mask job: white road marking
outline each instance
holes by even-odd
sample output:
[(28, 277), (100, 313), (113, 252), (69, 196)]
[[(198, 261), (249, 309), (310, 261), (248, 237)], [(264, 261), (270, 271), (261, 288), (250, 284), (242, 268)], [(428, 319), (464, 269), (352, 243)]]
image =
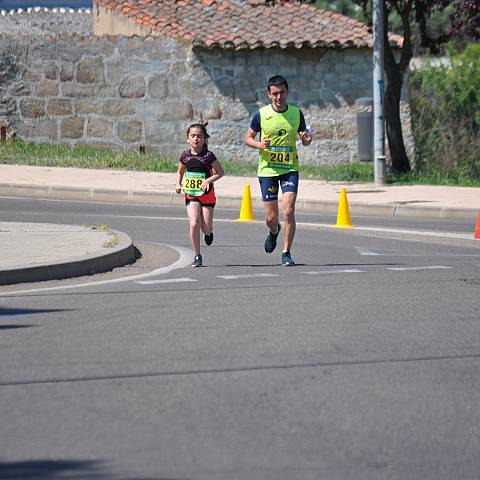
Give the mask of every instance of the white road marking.
[[(450, 238), (465, 239), (472, 240), (472, 233), (445, 232), (441, 231), (424, 231), (400, 229), (377, 227), (363, 227), (356, 224), (353, 228), (344, 230), (344, 231), (355, 232), (355, 231), (360, 232), (364, 231), (367, 232), (373, 232), (392, 233), (408, 235), (427, 236), (445, 238)], [(313, 223), (301, 222), (297, 222), (297, 226), (301, 226), (316, 229), (332, 229), (336, 226), (329, 224)]]
[(134, 283), (145, 285), (164, 283), (170, 283), (191, 282), (196, 282), (197, 280), (189, 278), (174, 278), (170, 279), (157, 279), (153, 280), (137, 281)]
[(385, 268), (388, 270), (397, 271), (414, 271), (423, 270), (444, 269), (450, 269), (454, 267), (439, 265), (441, 266), (429, 266), (409, 267), (389, 267)]
[[(0, 296), (7, 296), (17, 294), (33, 293), (64, 290), (110, 284), (130, 281), (134, 281), (159, 275), (166, 274), (176, 269), (183, 268), (191, 263), (191, 257), (193, 254), (191, 250), (183, 247), (163, 244), (158, 243), (157, 245), (165, 246), (176, 250), (180, 256), (178, 260), (171, 265), (166, 267), (162, 267), (146, 273), (131, 276), (121, 277), (109, 280), (96, 281), (77, 284), (72, 284), (60, 286), (21, 290), (4, 292), (0, 292)], [(154, 244), (154, 242), (150, 242), (149, 243)]]
[(382, 253), (374, 252), (364, 247), (354, 247), (357, 252), (361, 255), (366, 256), (389, 256), (396, 257), (400, 256), (413, 257), (480, 257), (480, 254), (466, 254), (444, 253), (398, 253), (393, 251), (386, 253)]
[(259, 274), (255, 274), (235, 275), (221, 275), (217, 276), (217, 278), (221, 278), (226, 280), (230, 280), (246, 278), (263, 277), (277, 277), (278, 275), (279, 274), (261, 273)]
[[(468, 233), (433, 231), (423, 231), (402, 229), (375, 227), (363, 227), (356, 224), (350, 231), (363, 231), (393, 233), (422, 236), (430, 236), (443, 238), (472, 239), (472, 234)], [(134, 215), (101, 214), (101, 217), (110, 218), (124, 218), (156, 220), (188, 221), (187, 217), (150, 216)], [(118, 206), (132, 206), (156, 208), (156, 205), (135, 204), (127, 203), (92, 202), (83, 200), (64, 200), (39, 198), (35, 200), (51, 202), (90, 203), (104, 204)], [(335, 229), (335, 224), (330, 224), (301, 222), (296, 222), (297, 227), (304, 227), (318, 229)], [(215, 222), (237, 223), (234, 219), (222, 218), (215, 217)], [(22, 199), (25, 200), (32, 200), (31, 198), (25, 197), (0, 197), (16, 200)], [(99, 217), (99, 214), (83, 213), (77, 213), (77, 215), (86, 216)], [(18, 212), (17, 215), (22, 214), (38, 214), (38, 212)], [(260, 220), (255, 220), (248, 223), (264, 224), (264, 222)], [(181, 207), (181, 205), (162, 205), (162, 207)], [(232, 210), (225, 208), (221, 210)], [(336, 216), (332, 215), (333, 219)]]
[(364, 270), (354, 269), (346, 269), (342, 270), (338, 270), (320, 271), (312, 271), (302, 272), (302, 273), (310, 275), (321, 275), (326, 274), (347, 273), (362, 273), (366, 272)]
[(374, 252), (366, 248), (362, 247), (354, 247), (357, 252), (361, 255), (365, 256), (369, 256), (386, 255), (380, 253)]

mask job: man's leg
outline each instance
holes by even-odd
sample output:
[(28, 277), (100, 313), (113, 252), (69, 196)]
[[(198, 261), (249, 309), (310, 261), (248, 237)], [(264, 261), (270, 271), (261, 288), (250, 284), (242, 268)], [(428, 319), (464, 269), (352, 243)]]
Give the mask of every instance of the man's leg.
[(285, 192), (282, 196), (282, 203), (284, 223), (284, 251), (290, 251), (292, 245), (296, 230), (295, 209), (295, 205), (297, 196), (297, 192)]
[(282, 199), (282, 206), (284, 221), (284, 246), (282, 256), (282, 266), (291, 266), (295, 263), (292, 258), (290, 252), (295, 234), (296, 230), (295, 211), (295, 207), (297, 195), (299, 177), (298, 172), (290, 172), (287, 174), (283, 175), (280, 183), (283, 192)]
[(279, 216), (278, 199), (278, 177), (259, 177), (260, 187), (261, 187), (263, 203), (264, 207), (265, 221), (269, 229), (269, 233), (265, 241), (264, 246), (266, 253), (271, 253), (275, 250), (277, 242), (277, 237), (280, 230)]
[(279, 222), (279, 216), (278, 200), (263, 202), (264, 207), (265, 221), (270, 230), (274, 233), (276, 233), (277, 226)]

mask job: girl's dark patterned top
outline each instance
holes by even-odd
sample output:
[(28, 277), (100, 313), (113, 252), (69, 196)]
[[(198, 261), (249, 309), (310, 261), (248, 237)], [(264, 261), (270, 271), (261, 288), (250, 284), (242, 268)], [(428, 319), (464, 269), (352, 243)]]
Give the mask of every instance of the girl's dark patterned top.
[(190, 150), (187, 150), (182, 153), (180, 158), (180, 162), (185, 165), (188, 171), (195, 172), (204, 172), (208, 178), (212, 173), (212, 164), (217, 160), (215, 156), (211, 151), (205, 148), (198, 155), (192, 154)]

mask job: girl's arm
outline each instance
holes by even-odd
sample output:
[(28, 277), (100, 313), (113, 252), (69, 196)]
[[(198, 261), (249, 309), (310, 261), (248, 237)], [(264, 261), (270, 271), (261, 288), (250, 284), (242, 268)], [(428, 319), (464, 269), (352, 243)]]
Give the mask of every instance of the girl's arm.
[(179, 164), (176, 175), (176, 184), (175, 189), (177, 194), (180, 194), (181, 192), (183, 176), (186, 170), (186, 166), (180, 162), (179, 163)]
[(224, 176), (224, 170), (218, 160), (215, 160), (212, 164), (213, 169), (215, 173), (204, 181), (202, 184), (201, 188), (205, 190), (207, 190), (209, 184), (212, 184)]

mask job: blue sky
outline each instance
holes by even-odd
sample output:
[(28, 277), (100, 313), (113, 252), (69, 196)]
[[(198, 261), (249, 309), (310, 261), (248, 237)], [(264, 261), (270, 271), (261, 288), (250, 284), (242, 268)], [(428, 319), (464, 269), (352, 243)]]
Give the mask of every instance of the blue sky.
[(0, 0), (0, 10), (12, 10), (20, 8), (36, 7), (36, 6), (52, 8), (57, 7), (85, 8), (91, 8), (92, 4), (92, 0)]

